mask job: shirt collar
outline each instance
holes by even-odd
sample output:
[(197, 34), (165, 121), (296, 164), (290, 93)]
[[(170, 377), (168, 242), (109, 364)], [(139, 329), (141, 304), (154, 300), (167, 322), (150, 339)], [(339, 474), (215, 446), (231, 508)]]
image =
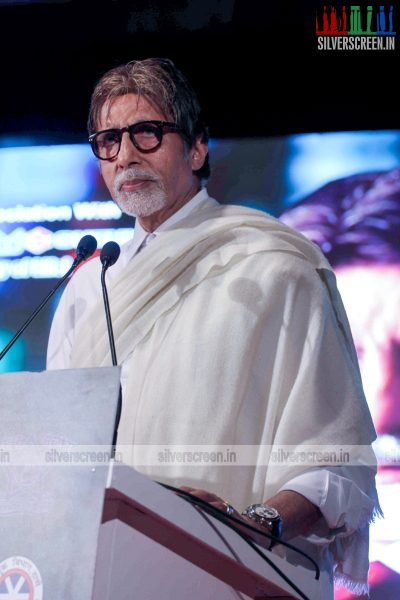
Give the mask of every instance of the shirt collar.
[[(196, 209), (201, 202), (208, 198), (207, 188), (203, 188), (190, 200), (174, 213), (153, 232), (156, 236), (161, 232), (168, 229), (190, 214), (194, 210)], [(137, 250), (149, 232), (144, 229), (140, 224), (138, 219), (136, 219), (132, 244), (129, 253), (131, 257), (135, 254)]]

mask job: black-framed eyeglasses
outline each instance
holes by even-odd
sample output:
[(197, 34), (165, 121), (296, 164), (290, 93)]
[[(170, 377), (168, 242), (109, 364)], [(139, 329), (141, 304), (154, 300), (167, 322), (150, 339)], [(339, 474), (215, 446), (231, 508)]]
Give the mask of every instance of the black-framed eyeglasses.
[(118, 155), (121, 145), (123, 133), (128, 132), (131, 141), (138, 150), (144, 153), (155, 151), (161, 145), (164, 133), (167, 129), (173, 132), (182, 132), (181, 128), (175, 123), (155, 120), (149, 120), (147, 121), (141, 121), (123, 128), (115, 128), (99, 131), (89, 136), (89, 141), (95, 156), (101, 160), (113, 160)]

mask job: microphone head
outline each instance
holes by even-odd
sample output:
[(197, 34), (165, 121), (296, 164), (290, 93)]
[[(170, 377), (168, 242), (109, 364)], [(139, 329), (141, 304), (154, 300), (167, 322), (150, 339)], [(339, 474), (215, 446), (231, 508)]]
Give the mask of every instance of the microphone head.
[(113, 241), (108, 241), (103, 247), (100, 254), (100, 260), (103, 265), (109, 267), (115, 264), (119, 257), (120, 253), (120, 247), (117, 243)]
[(94, 253), (97, 247), (97, 240), (91, 235), (86, 235), (81, 238), (78, 244), (77, 249), (77, 259), (80, 261), (86, 260), (88, 258)]

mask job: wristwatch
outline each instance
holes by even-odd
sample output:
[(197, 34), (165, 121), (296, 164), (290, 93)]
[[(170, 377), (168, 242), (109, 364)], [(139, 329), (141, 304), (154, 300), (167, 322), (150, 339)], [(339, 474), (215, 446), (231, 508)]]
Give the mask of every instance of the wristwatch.
[(282, 519), (279, 513), (275, 508), (265, 504), (254, 504), (247, 507), (242, 513), (243, 516), (246, 516), (259, 524), (268, 526), (270, 532), (273, 537), (269, 546), (270, 550), (276, 543), (276, 539), (280, 538), (282, 534), (282, 528), (283, 524)]

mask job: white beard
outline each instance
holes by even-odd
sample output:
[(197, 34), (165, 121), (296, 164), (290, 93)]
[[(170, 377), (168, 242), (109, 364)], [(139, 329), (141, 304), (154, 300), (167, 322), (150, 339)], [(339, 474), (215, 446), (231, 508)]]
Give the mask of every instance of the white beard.
[(146, 190), (128, 191), (120, 191), (114, 194), (114, 199), (121, 211), (131, 216), (138, 217), (146, 217), (162, 209), (167, 205), (167, 200), (163, 189), (158, 188), (158, 189), (150, 193)]
[[(138, 217), (146, 217), (164, 208), (168, 203), (164, 188), (160, 180), (153, 178), (155, 176), (140, 172), (132, 168), (126, 170), (116, 177), (113, 186), (113, 198), (121, 210), (123, 212), (131, 216)], [(133, 191), (124, 191), (120, 189), (123, 182), (134, 177), (148, 179), (152, 182), (144, 188)]]

